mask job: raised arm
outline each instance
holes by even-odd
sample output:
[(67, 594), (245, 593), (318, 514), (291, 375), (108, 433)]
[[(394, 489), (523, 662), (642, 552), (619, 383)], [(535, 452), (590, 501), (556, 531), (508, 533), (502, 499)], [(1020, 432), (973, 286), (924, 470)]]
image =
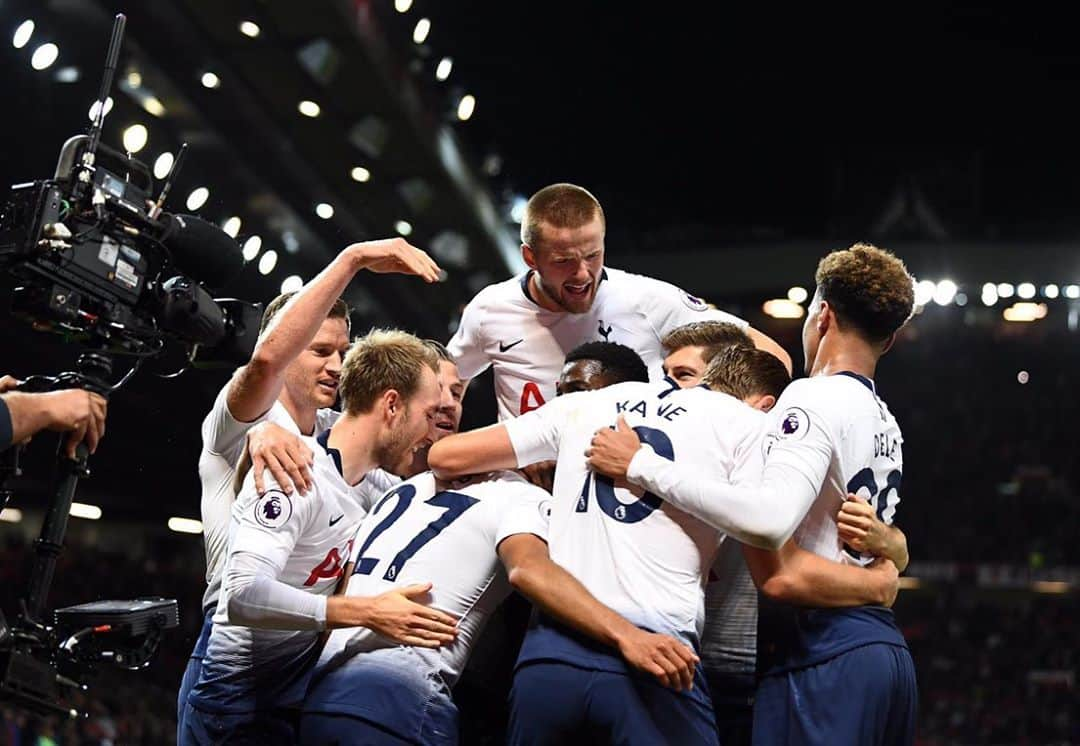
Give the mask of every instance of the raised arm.
[(631, 666), (654, 676), (664, 685), (679, 691), (691, 689), (698, 658), (688, 646), (672, 637), (648, 632), (637, 627), (597, 600), (579, 581), (550, 559), (546, 543), (532, 534), (516, 534), (505, 539), (499, 544), (498, 551), (513, 586), (549, 615), (602, 643), (617, 649)]
[(327, 267), (308, 283), (284, 306), (258, 341), (249, 363), (238, 370), (231, 383), (228, 398), (229, 411), (235, 419), (244, 422), (255, 420), (269, 409), (279, 394), (285, 369), (311, 342), (336, 301), (358, 271), (365, 269), (380, 273), (394, 272), (417, 275), (429, 282), (437, 282), (440, 270), (425, 252), (412, 246), (399, 237), (353, 244), (345, 248)]

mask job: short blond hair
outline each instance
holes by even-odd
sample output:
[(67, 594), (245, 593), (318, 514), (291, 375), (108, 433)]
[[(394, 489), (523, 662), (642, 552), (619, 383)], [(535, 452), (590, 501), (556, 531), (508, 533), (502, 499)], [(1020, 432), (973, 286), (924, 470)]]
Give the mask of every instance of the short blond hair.
[(739, 345), (734, 345), (722, 350), (711, 359), (701, 381), (712, 390), (721, 392), (743, 401), (754, 395), (771, 395), (778, 398), (784, 389), (791, 381), (791, 377), (783, 363), (773, 354), (756, 348)]
[(857, 329), (869, 342), (880, 342), (886, 340), (903, 326), (912, 314), (914, 303), (914, 281), (902, 260), (887, 251), (867, 243), (856, 243), (848, 249), (833, 251), (820, 261), (816, 273), (817, 292), (831, 307), (842, 325), (848, 323)]
[(753, 348), (755, 343), (746, 331), (734, 323), (711, 320), (691, 323), (675, 328), (662, 338), (661, 343), (666, 355), (688, 346), (704, 347), (702, 357), (706, 364), (718, 353), (730, 346), (737, 345)]
[(595, 218), (599, 217), (601, 224), (605, 225), (605, 216), (598, 200), (587, 190), (577, 185), (566, 183), (558, 183), (543, 188), (534, 194), (527, 202), (521, 226), (521, 241), (535, 250), (541, 241), (542, 234), (541, 225), (545, 223), (557, 228), (579, 228), (588, 224)]
[(397, 329), (374, 329), (354, 341), (343, 362), (339, 388), (343, 409), (349, 413), (365, 413), (370, 411), (379, 397), (387, 390), (393, 389), (406, 401), (414, 395), (419, 386), (423, 368), (427, 368), (438, 374), (438, 355), (432, 347), (416, 336)]

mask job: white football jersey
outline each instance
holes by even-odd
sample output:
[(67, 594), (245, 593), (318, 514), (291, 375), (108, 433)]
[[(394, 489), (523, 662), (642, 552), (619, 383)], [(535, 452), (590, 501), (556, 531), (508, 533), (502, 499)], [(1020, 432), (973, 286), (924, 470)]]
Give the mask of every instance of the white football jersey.
[(731, 322), (745, 328), (748, 323), (732, 315), (710, 308), (705, 302), (666, 282), (606, 267), (590, 311), (580, 314), (548, 311), (536, 304), (528, 293), (528, 273), (486, 287), (465, 307), (458, 330), (448, 344), (462, 377), (470, 380), (492, 364), (500, 421), (535, 409), (555, 398), (555, 386), (568, 353), (583, 342), (608, 340), (630, 347), (642, 357), (653, 381), (663, 377), (661, 339), (675, 328), (693, 322), (712, 320)]
[[(767, 439), (768, 461), (783, 461), (803, 470), (808, 479), (817, 479), (822, 488), (794, 534), (797, 543), (805, 549), (835, 561), (865, 564), (870, 558), (862, 558), (853, 550), (847, 551), (838, 537), (836, 516), (848, 492), (870, 499), (879, 519), (888, 524), (892, 524), (900, 498), (899, 492), (903, 466), (901, 433), (898, 424), (886, 405), (877, 395), (872, 380), (853, 374), (842, 373), (799, 379), (786, 388), (772, 411), (773, 427)], [(820, 475), (811, 473), (799, 451), (831, 454), (824, 480), (820, 482)]]
[[(241, 422), (235, 419), (229, 411), (227, 401), (229, 386), (228, 382), (219, 393), (202, 424), (202, 445), (198, 468), (201, 485), (201, 510), (206, 558), (206, 577), (208, 586), (203, 599), (204, 612), (216, 606), (229, 531), (230, 518), (235, 497), (233, 480), (235, 470), (245, 449), (247, 435), (253, 427), (266, 420), (301, 436), (299, 429), (283, 405), (277, 400), (265, 414), (251, 422)], [(340, 413), (330, 409), (319, 409), (316, 414), (315, 433), (323, 432), (334, 424)]]
[[(260, 497), (255, 490), (253, 474), (248, 474), (233, 506), (226, 566), (241, 554), (254, 555), (261, 563), (272, 569), (278, 581), (311, 594), (331, 596), (351, 552), (353, 538), (368, 508), (341, 474), (330, 452), (313, 440), (312, 489), (305, 495), (286, 496), (267, 474), (268, 491)], [(257, 702), (260, 706), (289, 704), (298, 701), (306, 684), (307, 665), (318, 639), (318, 631), (258, 629), (228, 623), (229, 588), (222, 587), (201, 676), (192, 695), (197, 702), (234, 711), (254, 710)]]
[[(459, 618), (457, 640), (437, 650), (414, 648), (407, 660), (413, 664), (418, 655), (452, 687), (463, 669), (471, 647), (493, 610), (512, 590), (496, 549), (506, 537), (528, 533), (547, 540), (547, 514), (552, 496), (513, 472), (495, 472), (440, 491), (432, 472), (426, 472), (401, 483), (380, 500), (360, 526), (353, 545), (353, 571), (346, 589), (347, 596), (375, 596), (396, 586), (432, 582), (431, 606)], [(367, 628), (333, 630), (323, 650), (314, 676), (346, 664), (354, 655), (395, 645)]]
[(573, 574), (600, 601), (640, 627), (679, 636), (688, 641), (700, 640), (703, 618), (703, 586), (721, 535), (713, 528), (639, 488), (628, 489), (588, 470), (585, 455), (596, 429), (614, 425), (619, 414), (657, 454), (680, 463), (693, 464), (706, 478), (753, 486), (760, 479), (765, 415), (731, 397), (699, 387), (681, 390), (670, 379), (651, 383), (624, 383), (593, 391), (564, 395), (523, 416), (504, 423), (520, 465), (557, 458), (549, 532), (549, 548), (552, 559)]

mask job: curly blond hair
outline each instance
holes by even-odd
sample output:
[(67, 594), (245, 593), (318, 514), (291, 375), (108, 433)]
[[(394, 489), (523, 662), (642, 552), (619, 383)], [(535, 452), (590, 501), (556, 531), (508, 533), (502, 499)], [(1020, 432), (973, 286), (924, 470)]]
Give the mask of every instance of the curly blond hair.
[(904, 325), (912, 314), (914, 303), (914, 281), (903, 262), (891, 253), (868, 243), (856, 243), (848, 249), (833, 251), (820, 261), (815, 276), (818, 294), (834, 310), (842, 326), (846, 323), (854, 327), (871, 342), (880, 342), (886, 340)]

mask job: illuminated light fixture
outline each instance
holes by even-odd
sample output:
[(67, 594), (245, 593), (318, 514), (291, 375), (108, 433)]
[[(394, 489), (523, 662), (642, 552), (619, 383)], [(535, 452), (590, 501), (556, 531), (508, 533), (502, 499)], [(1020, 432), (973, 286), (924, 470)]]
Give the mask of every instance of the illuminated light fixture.
[(142, 75), (136, 70), (131, 70), (127, 76), (127, 83), (130, 88), (139, 88), (142, 84)]
[(396, 11), (400, 13), (405, 13), (411, 8), (413, 3), (412, 0), (395, 0), (394, 6)]
[(1036, 581), (1032, 583), (1032, 590), (1039, 593), (1062, 594), (1069, 592), (1069, 583), (1062, 581)]
[(290, 275), (283, 280), (280, 291), (282, 294), (299, 291), (303, 287), (304, 281), (299, 275)]
[(922, 280), (916, 284), (914, 292), (914, 304), (917, 306), (924, 306), (932, 300), (937, 284), (929, 280)]
[(242, 224), (241, 218), (237, 216), (232, 216), (225, 221), (222, 227), (223, 230), (226, 234), (235, 239), (239, 232)]
[(46, 43), (39, 46), (34, 52), (31, 59), (31, 66), (36, 70), (44, 70), (51, 66), (58, 58), (59, 50), (57, 45), (53, 43)]
[(1009, 283), (999, 283), (997, 286), (997, 292), (1000, 298), (1010, 298), (1015, 294), (1015, 289), (1013, 285)]
[(474, 96), (470, 94), (466, 94), (461, 99), (457, 108), (457, 116), (460, 121), (466, 121), (471, 118), (475, 110), (476, 100)]
[(920, 579), (908, 576), (903, 576), (898, 579), (898, 587), (901, 589), (916, 589), (920, 588), (922, 584)]
[(444, 57), (439, 62), (435, 73), (436, 79), (441, 82), (447, 80), (452, 71), (453, 65), (452, 59), (448, 57)]
[(1033, 322), (1044, 318), (1047, 314), (1047, 306), (1044, 304), (1038, 304), (1030, 302), (1016, 302), (1011, 306), (1003, 310), (1003, 317), (1006, 321), (1013, 322)]
[(395, 230), (402, 236), (409, 236), (412, 232), (413, 228), (411, 224), (404, 220), (398, 220), (395, 224)]
[(100, 507), (93, 505), (76, 502), (71, 503), (70, 516), (91, 520), (96, 520), (100, 519), (102, 515), (102, 511)]
[(1025, 299), (1030, 299), (1034, 297), (1036, 293), (1036, 288), (1034, 284), (1029, 282), (1019, 283), (1016, 289), (1018, 297)]
[(427, 18), (421, 18), (414, 28), (412, 37), (415, 44), (423, 44), (427, 39), (431, 29), (431, 21)]
[(247, 261), (252, 261), (260, 252), (262, 244), (261, 237), (257, 235), (253, 235), (246, 240), (242, 248), (242, 256)]
[(932, 296), (933, 301), (937, 304), (943, 306), (950, 304), (956, 296), (958, 288), (954, 281), (946, 279), (938, 282), (935, 287)]
[(26, 20), (18, 26), (13, 36), (12, 43), (16, 49), (20, 49), (26, 46), (29, 42), (35, 28), (35, 24), (33, 20)]
[(999, 298), (997, 290), (997, 286), (993, 283), (985, 283), (982, 289), (981, 299), (984, 305), (989, 306), (993, 306), (997, 302)]
[(782, 299), (772, 299), (765, 302), (762, 307), (764, 313), (774, 318), (785, 319), (794, 319), (801, 318), (804, 314), (804, 310), (801, 305), (786, 298)]
[(156, 179), (162, 180), (169, 174), (174, 162), (174, 155), (170, 152), (166, 151), (159, 155), (153, 165), (153, 174)]
[(523, 221), (527, 204), (527, 200), (523, 196), (519, 195), (515, 197), (511, 206), (510, 215), (513, 222), (519, 224)]
[[(100, 101), (95, 101), (88, 112), (88, 116), (91, 121), (96, 121), (101, 105)], [(106, 99), (104, 107), (104, 116), (108, 115), (112, 109), (114, 103), (111, 96)]]
[(321, 108), (316, 102), (308, 100), (301, 100), (298, 105), (298, 110), (302, 115), (313, 118), (318, 117), (321, 112)]
[(369, 169), (359, 166), (357, 166), (351, 169), (350, 174), (351, 178), (356, 181), (361, 183), (369, 181), (371, 177), (371, 173)]
[(19, 523), (22, 519), (23, 515), (21, 510), (14, 508), (4, 508), (0, 513), (0, 522)]
[(254, 21), (246, 20), (240, 23), (239, 29), (241, 33), (250, 38), (254, 38), (258, 37), (261, 31), (260, 27)]
[(221, 82), (219, 76), (212, 72), (207, 71), (202, 75), (200, 81), (203, 86), (208, 89), (215, 89), (219, 87)]
[(1058, 298), (1059, 294), (1059, 287), (1055, 284), (1049, 284), (1044, 287), (1042, 291), (1044, 296), (1049, 299), (1054, 299)]
[(1064, 294), (1066, 298), (1072, 299), (1076, 299), (1080, 298), (1080, 286), (1076, 285), (1069, 285), (1064, 288)]
[(65, 66), (57, 70), (54, 75), (55, 81), (63, 83), (75, 83), (80, 79), (81, 75), (79, 68), (74, 66)]
[(1023, 385), (1028, 383), (1030, 379), (1030, 374), (1024, 370), (1020, 370), (1017, 375), (1017, 380), (1019, 384)]
[(315, 210), (317, 216), (323, 219), (328, 219), (332, 218), (334, 214), (334, 210), (333, 206), (327, 203), (320, 203), (316, 205)]
[(200, 520), (178, 517), (170, 517), (167, 524), (169, 529), (178, 533), (201, 534), (203, 530), (203, 526)]
[(130, 153), (136, 153), (142, 150), (146, 145), (148, 141), (148, 130), (143, 124), (134, 124), (125, 129), (122, 135), (122, 140), (125, 150)]
[(265, 276), (271, 273), (276, 265), (277, 261), (277, 252), (273, 250), (269, 250), (260, 257), (258, 265), (258, 271)]
[(161, 117), (165, 115), (166, 111), (165, 108), (159, 99), (153, 96), (148, 96), (142, 100), (141, 105), (147, 112), (157, 117)]
[(802, 303), (806, 301), (809, 296), (808, 292), (805, 288), (796, 286), (789, 289), (787, 293), (787, 298), (794, 303)]
[(956, 305), (961, 307), (966, 306), (969, 301), (968, 296), (964, 293), (961, 292), (956, 294), (954, 301)]
[(188, 210), (195, 211), (205, 205), (210, 195), (209, 189), (205, 187), (196, 187), (189, 195), (186, 201), (186, 206)]

